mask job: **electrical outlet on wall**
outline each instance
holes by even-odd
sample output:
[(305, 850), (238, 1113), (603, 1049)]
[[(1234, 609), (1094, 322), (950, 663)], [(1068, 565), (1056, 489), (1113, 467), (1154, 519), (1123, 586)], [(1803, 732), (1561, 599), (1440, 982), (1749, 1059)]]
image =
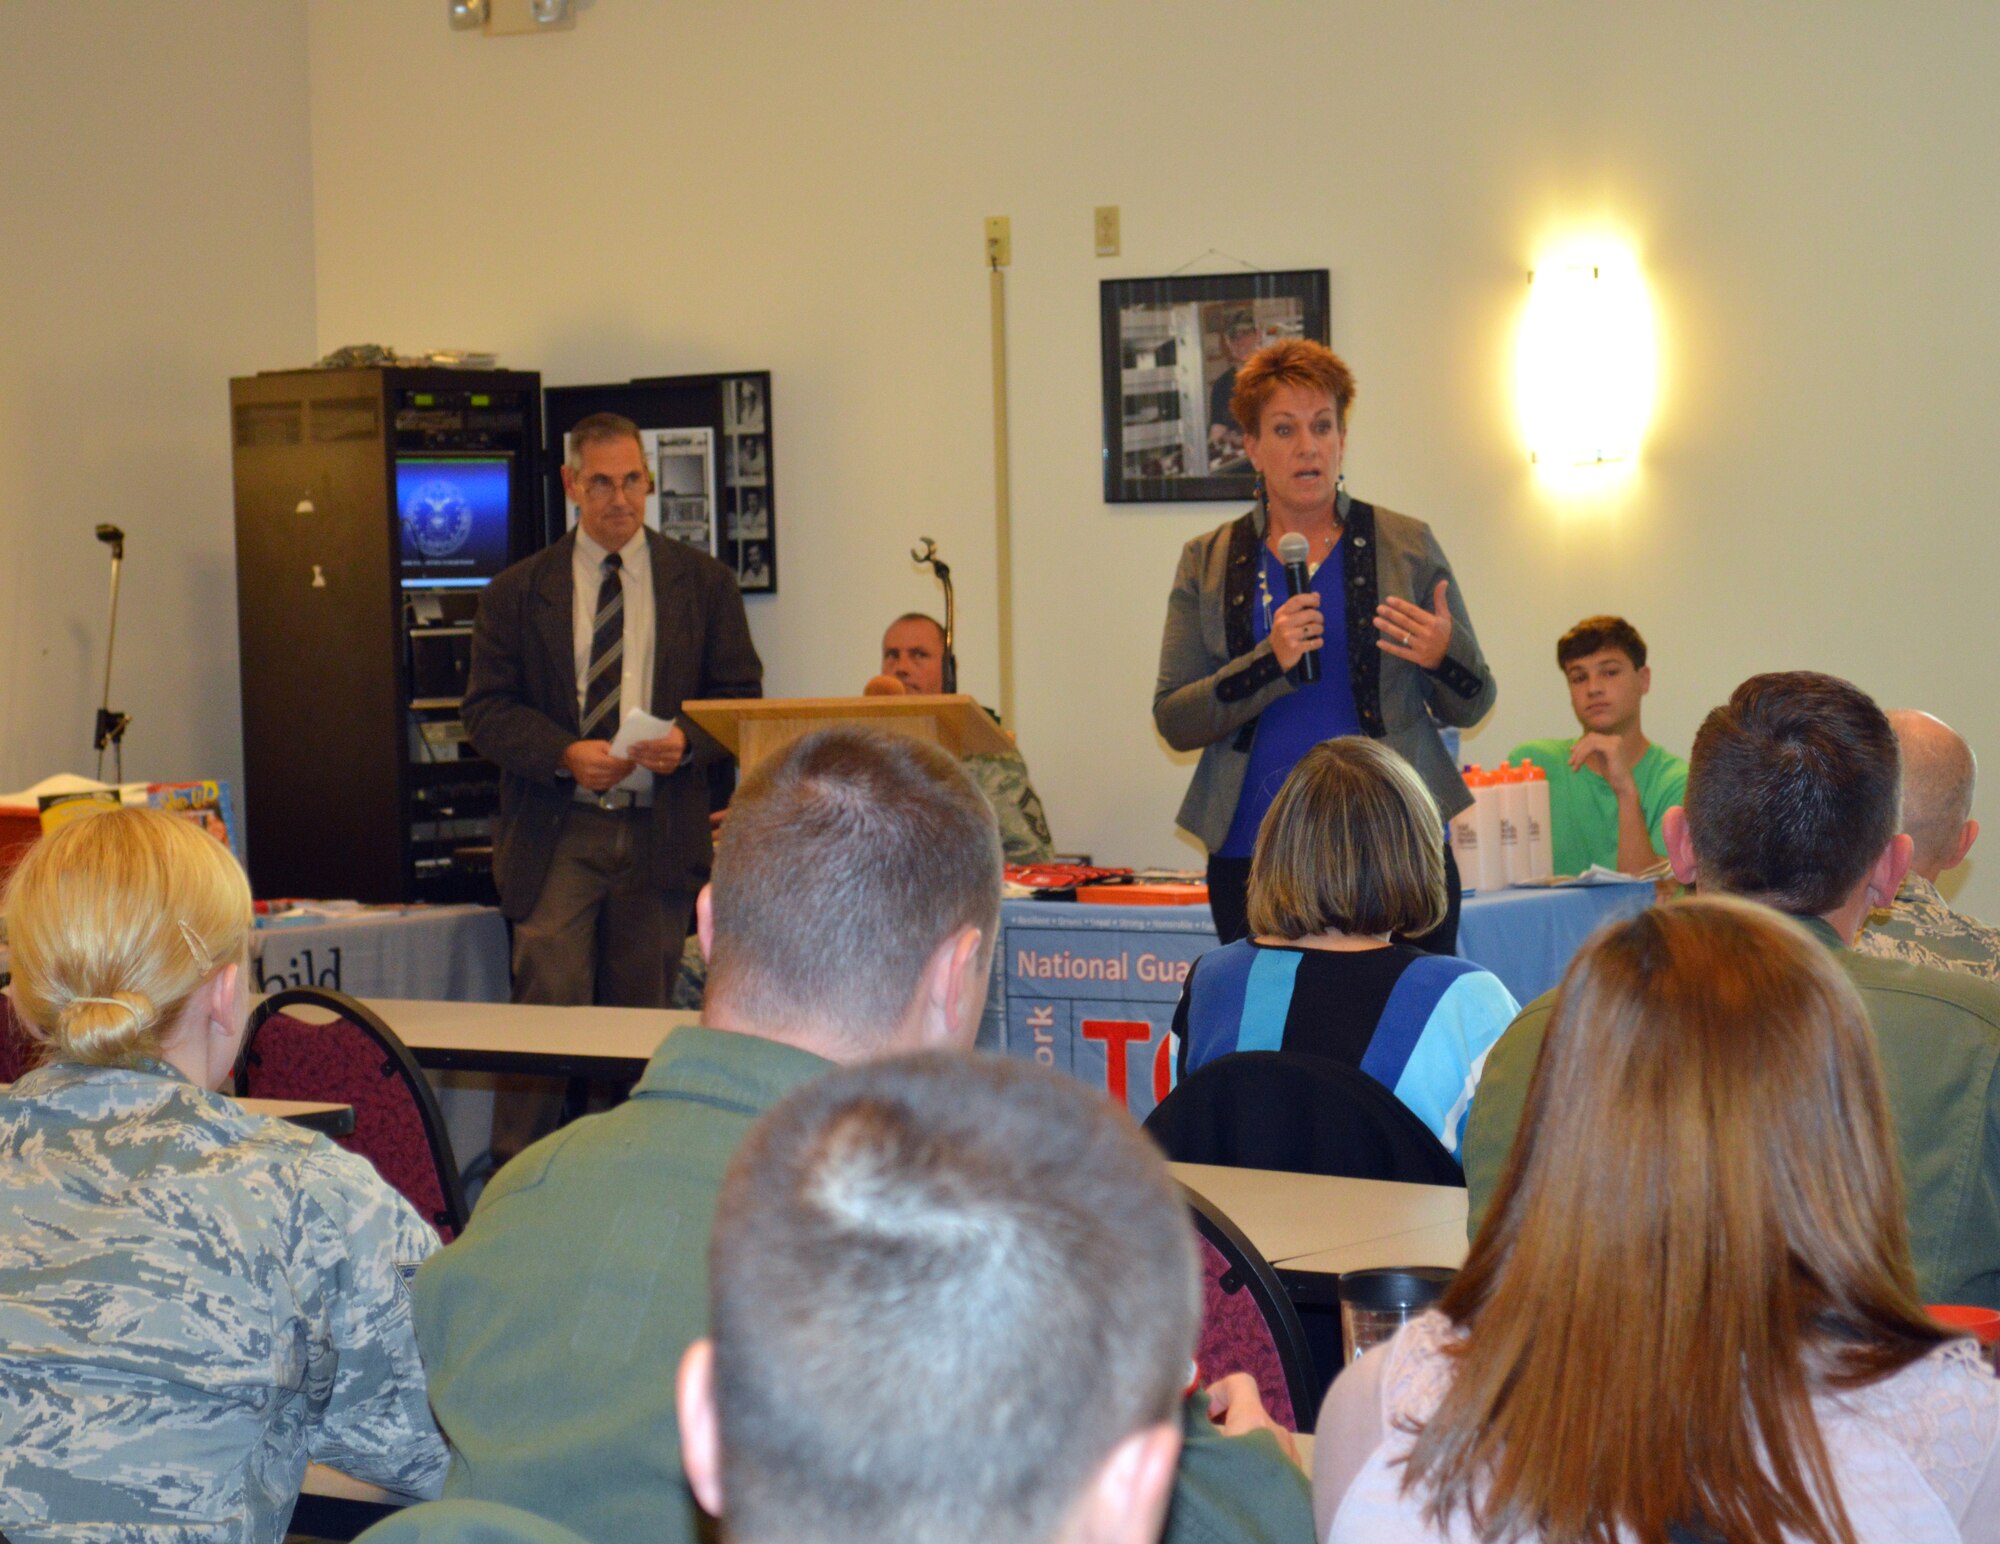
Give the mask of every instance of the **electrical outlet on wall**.
[(1094, 213), (1094, 232), (1095, 252), (1098, 257), (1118, 256), (1120, 251), (1120, 207), (1115, 206), (1096, 206)]

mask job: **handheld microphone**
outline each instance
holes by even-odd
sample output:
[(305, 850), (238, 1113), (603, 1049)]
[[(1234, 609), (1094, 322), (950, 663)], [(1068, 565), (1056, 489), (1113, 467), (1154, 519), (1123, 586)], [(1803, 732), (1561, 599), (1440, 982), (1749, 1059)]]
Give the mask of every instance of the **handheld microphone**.
[[(1294, 597), (1310, 589), (1310, 544), (1305, 536), (1295, 531), (1281, 537), (1278, 544), (1278, 557), (1284, 566), (1289, 596)], [(1316, 683), (1321, 678), (1322, 666), (1319, 650), (1303, 653), (1296, 667), (1299, 681), (1304, 684)]]

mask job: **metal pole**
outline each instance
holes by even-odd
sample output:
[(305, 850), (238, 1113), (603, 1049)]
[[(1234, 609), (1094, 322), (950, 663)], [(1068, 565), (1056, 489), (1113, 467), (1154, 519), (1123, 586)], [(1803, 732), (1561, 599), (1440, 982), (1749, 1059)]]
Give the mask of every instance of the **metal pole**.
[(104, 754), (107, 744), (114, 749), (115, 778), (122, 783), (122, 738), (128, 721), (123, 713), (114, 715), (109, 707), (123, 555), (124, 533), (115, 526), (99, 525), (96, 531), (97, 538), (111, 547), (109, 618), (102, 702), (97, 716), (95, 734), (97, 781), (102, 781)]
[(1011, 501), (1009, 459), (1009, 431), (1005, 329), (1006, 311), (1004, 277), (997, 259), (989, 262), (991, 315), (995, 474), (996, 589), (1001, 720), (1006, 727), (1015, 723), (1013, 620), (1011, 567)]

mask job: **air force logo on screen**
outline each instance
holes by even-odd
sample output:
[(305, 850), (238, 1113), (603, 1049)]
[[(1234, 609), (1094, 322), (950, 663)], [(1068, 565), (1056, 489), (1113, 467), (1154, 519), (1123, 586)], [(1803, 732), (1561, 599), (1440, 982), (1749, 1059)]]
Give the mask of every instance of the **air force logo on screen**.
[(427, 558), (435, 560), (449, 557), (462, 550), (473, 531), (474, 513), (460, 487), (450, 480), (434, 479), (422, 483), (409, 498), (404, 510), (404, 522), (417, 549)]

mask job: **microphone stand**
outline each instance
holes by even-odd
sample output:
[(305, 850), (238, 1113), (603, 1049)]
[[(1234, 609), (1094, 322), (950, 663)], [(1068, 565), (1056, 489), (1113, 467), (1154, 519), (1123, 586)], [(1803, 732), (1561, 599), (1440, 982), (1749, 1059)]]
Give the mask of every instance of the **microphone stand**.
[(937, 556), (936, 542), (928, 537), (920, 537), (920, 545), (910, 551), (913, 561), (930, 567), (943, 587), (945, 602), (944, 641), (944, 656), (942, 664), (942, 683), (945, 694), (956, 694), (955, 619), (955, 599), (949, 566)]
[(129, 715), (110, 710), (109, 703), (122, 563), (124, 552), (124, 532), (114, 525), (101, 524), (96, 527), (96, 538), (112, 548), (112, 559), (110, 582), (110, 617), (107, 635), (107, 652), (102, 703), (96, 715), (94, 744), (97, 754), (97, 781), (102, 781), (104, 757), (107, 746), (113, 750), (116, 781), (122, 782), (122, 741), (130, 722)]

